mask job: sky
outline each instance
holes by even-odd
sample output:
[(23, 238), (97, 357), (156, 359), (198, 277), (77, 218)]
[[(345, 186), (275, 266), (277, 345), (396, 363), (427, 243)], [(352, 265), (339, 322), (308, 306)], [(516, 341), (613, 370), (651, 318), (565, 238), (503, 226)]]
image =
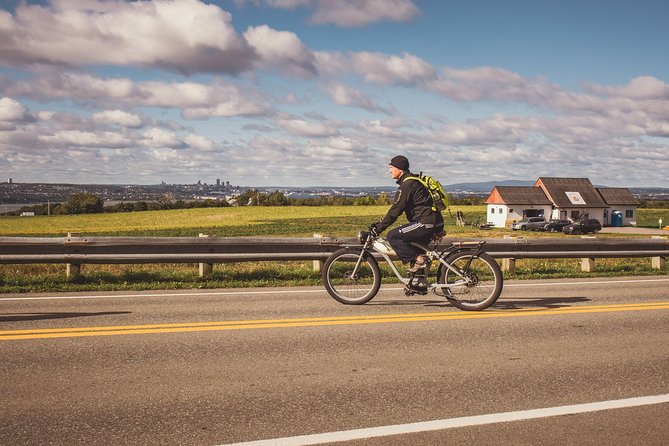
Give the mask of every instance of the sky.
[(268, 0), (1, 0), (0, 5), (0, 181), (99, 184), (215, 183), (217, 179), (244, 186), (392, 186), (387, 164), (398, 153), (409, 157), (412, 171), (429, 173), (445, 184), (547, 177), (588, 177), (594, 184), (614, 187), (669, 186), (669, 3), (665, 0)]

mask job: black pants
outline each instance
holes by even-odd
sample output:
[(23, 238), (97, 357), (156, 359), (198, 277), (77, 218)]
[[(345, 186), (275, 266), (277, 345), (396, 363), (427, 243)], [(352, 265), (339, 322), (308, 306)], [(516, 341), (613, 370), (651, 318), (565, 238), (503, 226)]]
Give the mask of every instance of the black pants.
[(423, 223), (416, 222), (409, 223), (393, 229), (389, 231), (386, 238), (394, 250), (397, 255), (404, 264), (409, 263), (415, 260), (416, 256), (423, 252), (420, 250), (409, 243), (414, 242), (427, 246), (431, 239), (433, 234), (443, 230), (443, 226), (426, 225)]

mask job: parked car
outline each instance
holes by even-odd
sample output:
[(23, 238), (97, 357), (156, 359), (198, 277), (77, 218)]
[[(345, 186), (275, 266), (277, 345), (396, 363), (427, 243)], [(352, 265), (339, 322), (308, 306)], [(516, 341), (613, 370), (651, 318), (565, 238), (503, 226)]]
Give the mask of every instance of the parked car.
[(512, 224), (512, 230), (538, 230), (542, 224), (546, 223), (545, 217), (528, 217), (530, 218), (525, 218), (519, 221)]
[(540, 228), (541, 231), (554, 232), (562, 232), (563, 228), (571, 223), (571, 221), (567, 220), (552, 219), (547, 222), (541, 225)]
[(571, 224), (566, 226), (561, 231), (566, 234), (577, 234), (596, 233), (601, 230), (601, 225), (599, 221), (595, 219), (586, 219)]

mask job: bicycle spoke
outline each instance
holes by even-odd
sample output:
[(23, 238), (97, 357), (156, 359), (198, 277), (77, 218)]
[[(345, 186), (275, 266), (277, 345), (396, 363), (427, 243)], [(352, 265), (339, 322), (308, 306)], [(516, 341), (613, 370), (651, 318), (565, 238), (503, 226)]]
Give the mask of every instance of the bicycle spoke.
[[(440, 282), (451, 285), (445, 292), (447, 298), (457, 307), (466, 310), (479, 310), (487, 308), (495, 302), (501, 293), (502, 283), (502, 276), (498, 265), (490, 256), (484, 253), (477, 254), (466, 252), (453, 254), (447, 261), (460, 273), (458, 274), (445, 267)], [(463, 276), (462, 280), (459, 275)]]
[(326, 289), (331, 296), (340, 302), (347, 304), (362, 304), (372, 299), (378, 291), (381, 281), (379, 268), (375, 258), (366, 255), (361, 259), (359, 251), (344, 249), (333, 254), (326, 262), (323, 273), (324, 282)]

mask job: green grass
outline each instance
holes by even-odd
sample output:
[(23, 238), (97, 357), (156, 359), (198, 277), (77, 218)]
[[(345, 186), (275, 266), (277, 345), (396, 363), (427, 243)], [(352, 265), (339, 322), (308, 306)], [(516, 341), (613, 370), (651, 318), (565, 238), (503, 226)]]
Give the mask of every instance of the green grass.
[(135, 236), (196, 236), (200, 233), (222, 236), (258, 236), (262, 235), (291, 236), (309, 236), (318, 231), (342, 235), (360, 227), (365, 227), (385, 214), (387, 206), (339, 206), (337, 207), (246, 207), (212, 208), (103, 214), (48, 216), (24, 217), (0, 217), (0, 234), (4, 236), (64, 236), (70, 232), (88, 235)]
[[(342, 206), (338, 207), (260, 207), (214, 208), (127, 213), (39, 217), (0, 217), (0, 236), (61, 237), (73, 232), (89, 236), (177, 236), (194, 237), (201, 233), (227, 237), (280, 236), (309, 237), (316, 233), (326, 236), (351, 237), (385, 214), (388, 206)], [(67, 280), (63, 264), (41, 265), (0, 265), (0, 292), (90, 291), (246, 287), (300, 285), (321, 285), (320, 273), (314, 272), (312, 262), (250, 262), (234, 264), (215, 264), (212, 279), (199, 279), (197, 264), (115, 265), (82, 265), (82, 276), (75, 280)], [(506, 275), (507, 279), (582, 277), (629, 275), (667, 274), (667, 270), (661, 271), (651, 269), (649, 259), (597, 259), (595, 273), (580, 272), (580, 259), (552, 260), (527, 260), (516, 261), (516, 272)], [(483, 231), (469, 227), (457, 227), (452, 216), (445, 215), (449, 236), (457, 238), (500, 238), (506, 235), (529, 237), (568, 237), (561, 234), (547, 234), (536, 232), (515, 233), (509, 230), (497, 229)], [(657, 227), (657, 218), (669, 223), (669, 210), (639, 209), (638, 226)], [(468, 221), (485, 220), (485, 206), (452, 207), (452, 215), (460, 209)], [(394, 283), (394, 276), (385, 272), (384, 277), (385, 282)], [(598, 237), (619, 237), (615, 235), (600, 235)]]
[(659, 228), (659, 219), (661, 218), (663, 222), (662, 226), (669, 226), (669, 209), (647, 209), (638, 209), (637, 214), (637, 227), (654, 228)]

